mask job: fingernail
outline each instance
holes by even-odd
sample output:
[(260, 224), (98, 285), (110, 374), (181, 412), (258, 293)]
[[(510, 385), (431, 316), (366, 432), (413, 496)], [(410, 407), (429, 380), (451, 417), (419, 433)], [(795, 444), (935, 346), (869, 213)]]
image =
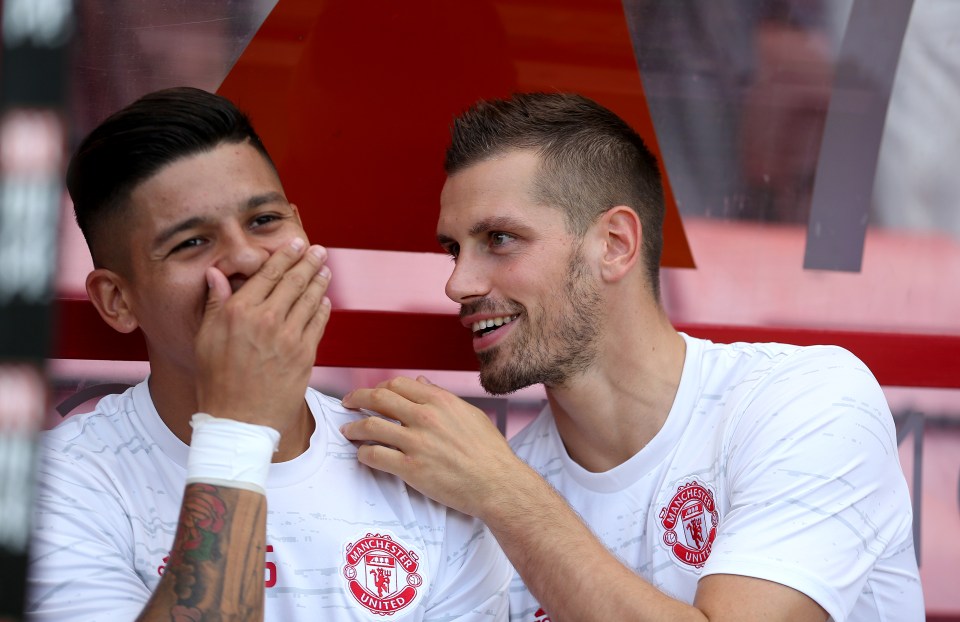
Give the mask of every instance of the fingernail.
[(318, 245), (315, 245), (310, 248), (309, 252), (317, 258), (321, 260), (325, 260), (327, 253), (326, 249), (322, 246)]
[(332, 274), (329, 268), (325, 265), (320, 269), (319, 275), (329, 280), (331, 278), (331, 274)]
[(290, 242), (290, 246), (293, 250), (298, 251), (302, 250), (306, 244), (304, 239), (294, 237)]
[(321, 302), (321, 305), (325, 307), (331, 307), (332, 303), (329, 297), (324, 296)]

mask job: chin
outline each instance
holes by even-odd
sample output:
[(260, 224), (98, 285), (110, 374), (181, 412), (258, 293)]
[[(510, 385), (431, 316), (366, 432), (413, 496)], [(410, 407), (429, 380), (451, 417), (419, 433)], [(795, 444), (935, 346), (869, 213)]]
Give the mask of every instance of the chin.
[(481, 365), (480, 378), (480, 382), (485, 391), (493, 395), (505, 395), (510, 394), (527, 387), (540, 383), (540, 380), (524, 374), (523, 370), (513, 369), (491, 369), (492, 366), (487, 366)]

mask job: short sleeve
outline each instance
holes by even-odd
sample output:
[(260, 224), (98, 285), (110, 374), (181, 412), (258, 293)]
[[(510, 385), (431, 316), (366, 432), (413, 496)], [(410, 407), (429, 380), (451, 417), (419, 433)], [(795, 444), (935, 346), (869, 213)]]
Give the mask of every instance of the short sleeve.
[(89, 468), (83, 469), (62, 448), (48, 443), (42, 449), (33, 517), (33, 527), (28, 574), (27, 619), (34, 621), (58, 621), (134, 620), (150, 597), (150, 591), (134, 570), (131, 525), (107, 474)]
[(757, 577), (787, 585), (813, 598), (838, 622), (846, 620), (865, 589), (868, 578), (892, 558), (913, 565), (911, 510), (907, 487), (899, 463), (895, 430), (887, 402), (875, 378), (857, 358), (839, 347), (802, 348), (788, 358), (736, 406), (743, 414), (732, 420), (724, 441), (727, 458), (724, 476), (730, 497), (729, 512), (720, 518), (720, 529), (703, 574), (737, 574)]

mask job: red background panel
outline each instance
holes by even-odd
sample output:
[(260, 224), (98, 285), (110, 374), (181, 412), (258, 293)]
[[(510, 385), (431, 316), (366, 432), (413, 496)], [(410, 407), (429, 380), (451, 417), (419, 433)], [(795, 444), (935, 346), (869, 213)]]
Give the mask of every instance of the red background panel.
[[(607, 105), (635, 127), (655, 152), (659, 153), (620, 0), (584, 2), (464, 2), (370, 3), (345, 0), (280, 0), (218, 90), (250, 114), (278, 167), (289, 199), (298, 205), (311, 240), (331, 247), (440, 252), (434, 236), (450, 120), (479, 98), (502, 97), (519, 90), (577, 91)], [(663, 265), (693, 268), (693, 261), (669, 184)]]

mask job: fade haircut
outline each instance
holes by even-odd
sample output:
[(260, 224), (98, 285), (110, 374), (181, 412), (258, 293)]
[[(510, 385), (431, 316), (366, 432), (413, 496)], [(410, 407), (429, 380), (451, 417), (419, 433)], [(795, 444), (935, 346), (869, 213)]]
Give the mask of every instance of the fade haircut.
[(507, 99), (480, 101), (454, 120), (451, 130), (451, 144), (446, 153), (445, 170), (448, 176), (478, 163), (514, 150), (533, 150), (541, 159), (533, 189), (536, 201), (562, 209), (566, 216), (568, 229), (580, 237), (601, 214), (618, 205), (628, 205), (638, 214), (643, 228), (642, 257), (653, 295), (659, 301), (659, 267), (663, 243), (662, 232), (664, 213), (663, 193), (657, 161), (636, 132), (614, 113), (593, 101), (579, 95), (559, 93), (523, 93)]
[(181, 158), (212, 150), (222, 144), (248, 143), (260, 152), (274, 170), (273, 162), (246, 115), (226, 98), (195, 88), (177, 87), (158, 91), (148, 94), (107, 118), (82, 141), (69, 164), (66, 177), (67, 188), (73, 201), (76, 220), (84, 236), (96, 267), (104, 267), (105, 241), (115, 223), (129, 212), (129, 198), (134, 189), (167, 165)]

